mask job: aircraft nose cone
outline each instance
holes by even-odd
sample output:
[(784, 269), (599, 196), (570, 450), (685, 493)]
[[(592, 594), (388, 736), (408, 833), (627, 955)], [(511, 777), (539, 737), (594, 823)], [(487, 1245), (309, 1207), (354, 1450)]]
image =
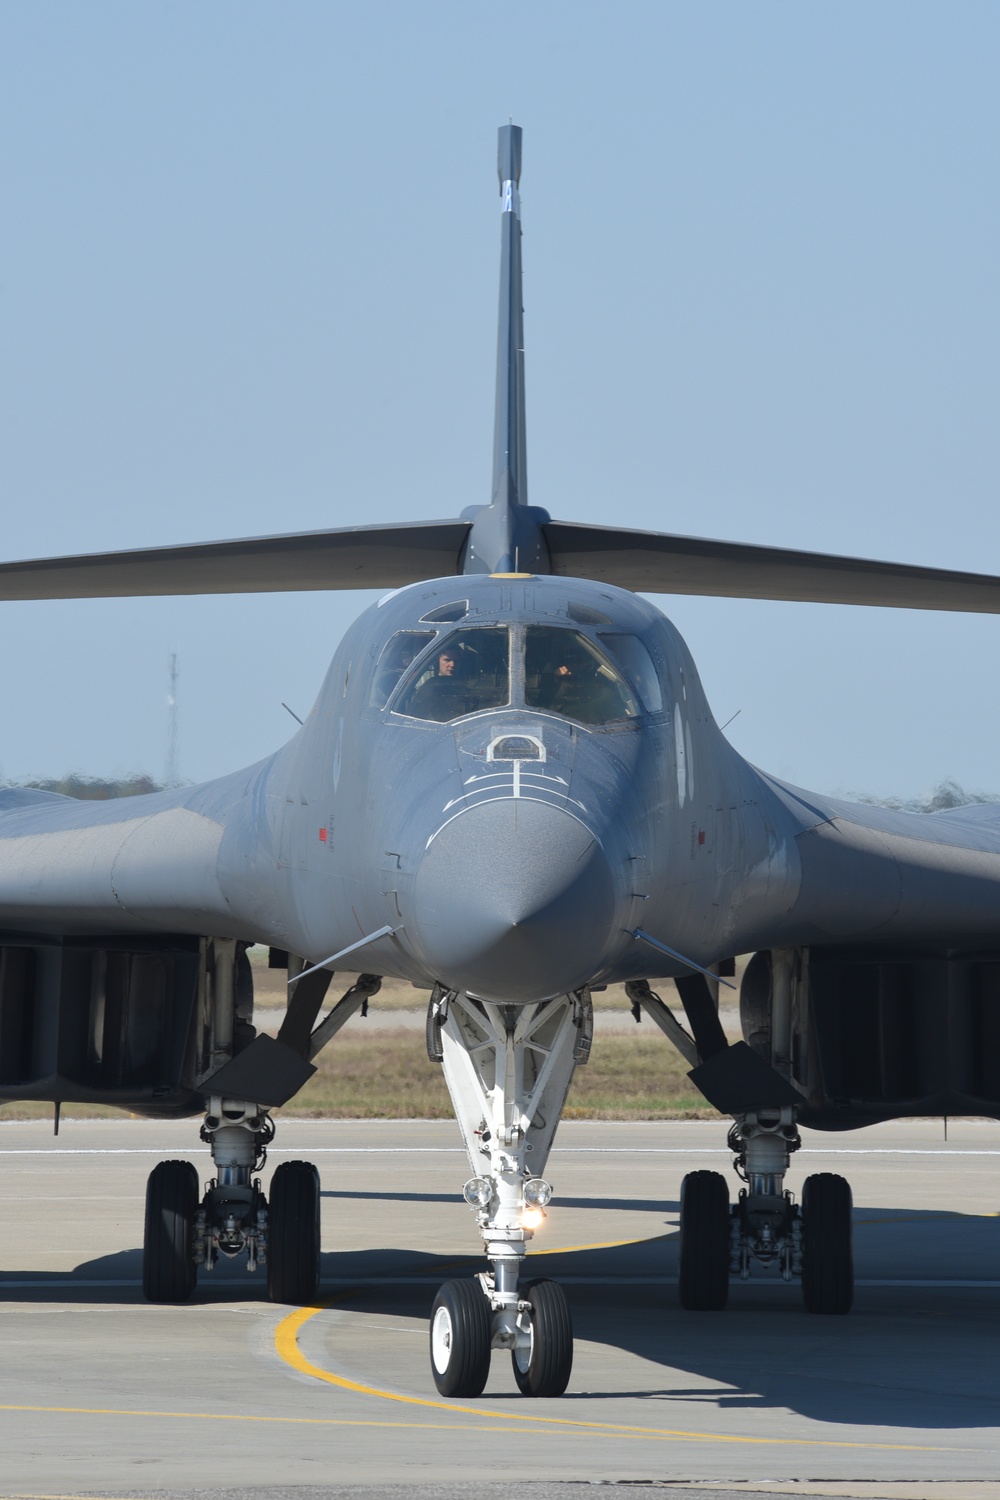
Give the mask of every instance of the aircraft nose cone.
[(615, 883), (603, 849), (589, 829), (562, 808), (527, 799), (509, 798), (471, 807), (446, 824), (432, 839), (417, 871), (414, 890), (416, 923), (411, 935), (431, 971), (447, 986), (496, 1001), (533, 1001), (571, 990), (587, 982), (602, 965), (615, 923)]

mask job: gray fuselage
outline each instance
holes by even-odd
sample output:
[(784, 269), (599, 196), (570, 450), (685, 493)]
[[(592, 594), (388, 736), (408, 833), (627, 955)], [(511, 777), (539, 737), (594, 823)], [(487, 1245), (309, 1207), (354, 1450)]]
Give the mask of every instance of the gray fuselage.
[[(386, 925), (394, 931), (359, 951), (351, 966), (511, 1002), (538, 999), (590, 984), (684, 973), (685, 967), (634, 934), (637, 929), (702, 965), (753, 948), (816, 942), (984, 943), (1000, 933), (1000, 820), (992, 807), (927, 818), (834, 802), (788, 788), (752, 768), (729, 746), (711, 715), (691, 655), (671, 623), (647, 601), (611, 586), (544, 576), (464, 576), (418, 583), (386, 597), (360, 617), (341, 643), (307, 722), (281, 751), (248, 770), (196, 787), (104, 805), (29, 793), (6, 793), (0, 811), (0, 925), (9, 930), (36, 931), (42, 908), (46, 931), (184, 931), (266, 942), (318, 963)], [(603, 692), (614, 675), (624, 696), (598, 712), (545, 686), (541, 643), (555, 662), (563, 642), (606, 663), (595, 679)], [(449, 641), (466, 662), (505, 641), (506, 679), (492, 671), (490, 707), (476, 706), (471, 687), (427, 682)], [(430, 718), (415, 708), (434, 686), (460, 695)]]

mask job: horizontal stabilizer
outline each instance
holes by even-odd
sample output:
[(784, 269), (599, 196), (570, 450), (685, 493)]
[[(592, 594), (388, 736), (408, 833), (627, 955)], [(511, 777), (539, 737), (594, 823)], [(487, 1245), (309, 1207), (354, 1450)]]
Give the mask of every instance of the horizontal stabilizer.
[(332, 590), (352, 588), (387, 589), (459, 572), (459, 557), (471, 526), (466, 521), (452, 520), (359, 527), (131, 551), (26, 561), (0, 564), (0, 600), (20, 600)]
[[(463, 571), (463, 552), (472, 528), (468, 519), (347, 528), (110, 553), (0, 563), (0, 601), (141, 596), (316, 591), (356, 588), (389, 589)], [(537, 524), (548, 548), (551, 573), (602, 582), (639, 592), (845, 604), (1000, 614), (1000, 577), (676, 535), (556, 521)]]
[(543, 526), (554, 574), (595, 580), (639, 592), (845, 604), (988, 613), (1000, 613), (1000, 577), (699, 538), (556, 521)]

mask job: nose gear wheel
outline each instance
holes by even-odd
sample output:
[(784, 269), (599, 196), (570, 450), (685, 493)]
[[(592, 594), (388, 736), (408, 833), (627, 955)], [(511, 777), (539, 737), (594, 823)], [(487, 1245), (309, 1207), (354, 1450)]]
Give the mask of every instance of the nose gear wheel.
[(478, 1282), (471, 1280), (452, 1280), (441, 1285), (433, 1305), (430, 1324), (430, 1344), (431, 1366), (436, 1386), (440, 1394), (450, 1397), (474, 1398), (482, 1394), (490, 1374), (492, 1323), (489, 1305)]
[(525, 1396), (554, 1397), (563, 1395), (569, 1383), (573, 1361), (573, 1334), (570, 1310), (563, 1289), (556, 1283), (546, 1279), (530, 1283), (523, 1289), (518, 1321), (528, 1323), (526, 1341), (517, 1343), (511, 1352), (513, 1371), (518, 1388)]

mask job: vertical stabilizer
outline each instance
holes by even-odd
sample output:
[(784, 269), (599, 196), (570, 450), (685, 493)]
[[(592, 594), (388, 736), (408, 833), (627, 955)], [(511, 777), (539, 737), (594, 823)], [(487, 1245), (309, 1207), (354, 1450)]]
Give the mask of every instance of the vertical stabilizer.
[(519, 187), (521, 164), (522, 131), (520, 127), (510, 124), (499, 129), (498, 170), (502, 203), (501, 267), (500, 280), (492, 503), (505, 500), (512, 504), (527, 505), (522, 271)]
[(492, 498), (490, 505), (465, 513), (473, 522), (463, 562), (463, 571), (481, 573), (550, 572), (548, 551), (540, 526), (549, 520), (548, 513), (527, 505), (521, 234), (519, 184), (521, 170), (522, 128), (510, 124), (500, 127), (498, 138), (498, 169), (502, 205), (500, 286)]

